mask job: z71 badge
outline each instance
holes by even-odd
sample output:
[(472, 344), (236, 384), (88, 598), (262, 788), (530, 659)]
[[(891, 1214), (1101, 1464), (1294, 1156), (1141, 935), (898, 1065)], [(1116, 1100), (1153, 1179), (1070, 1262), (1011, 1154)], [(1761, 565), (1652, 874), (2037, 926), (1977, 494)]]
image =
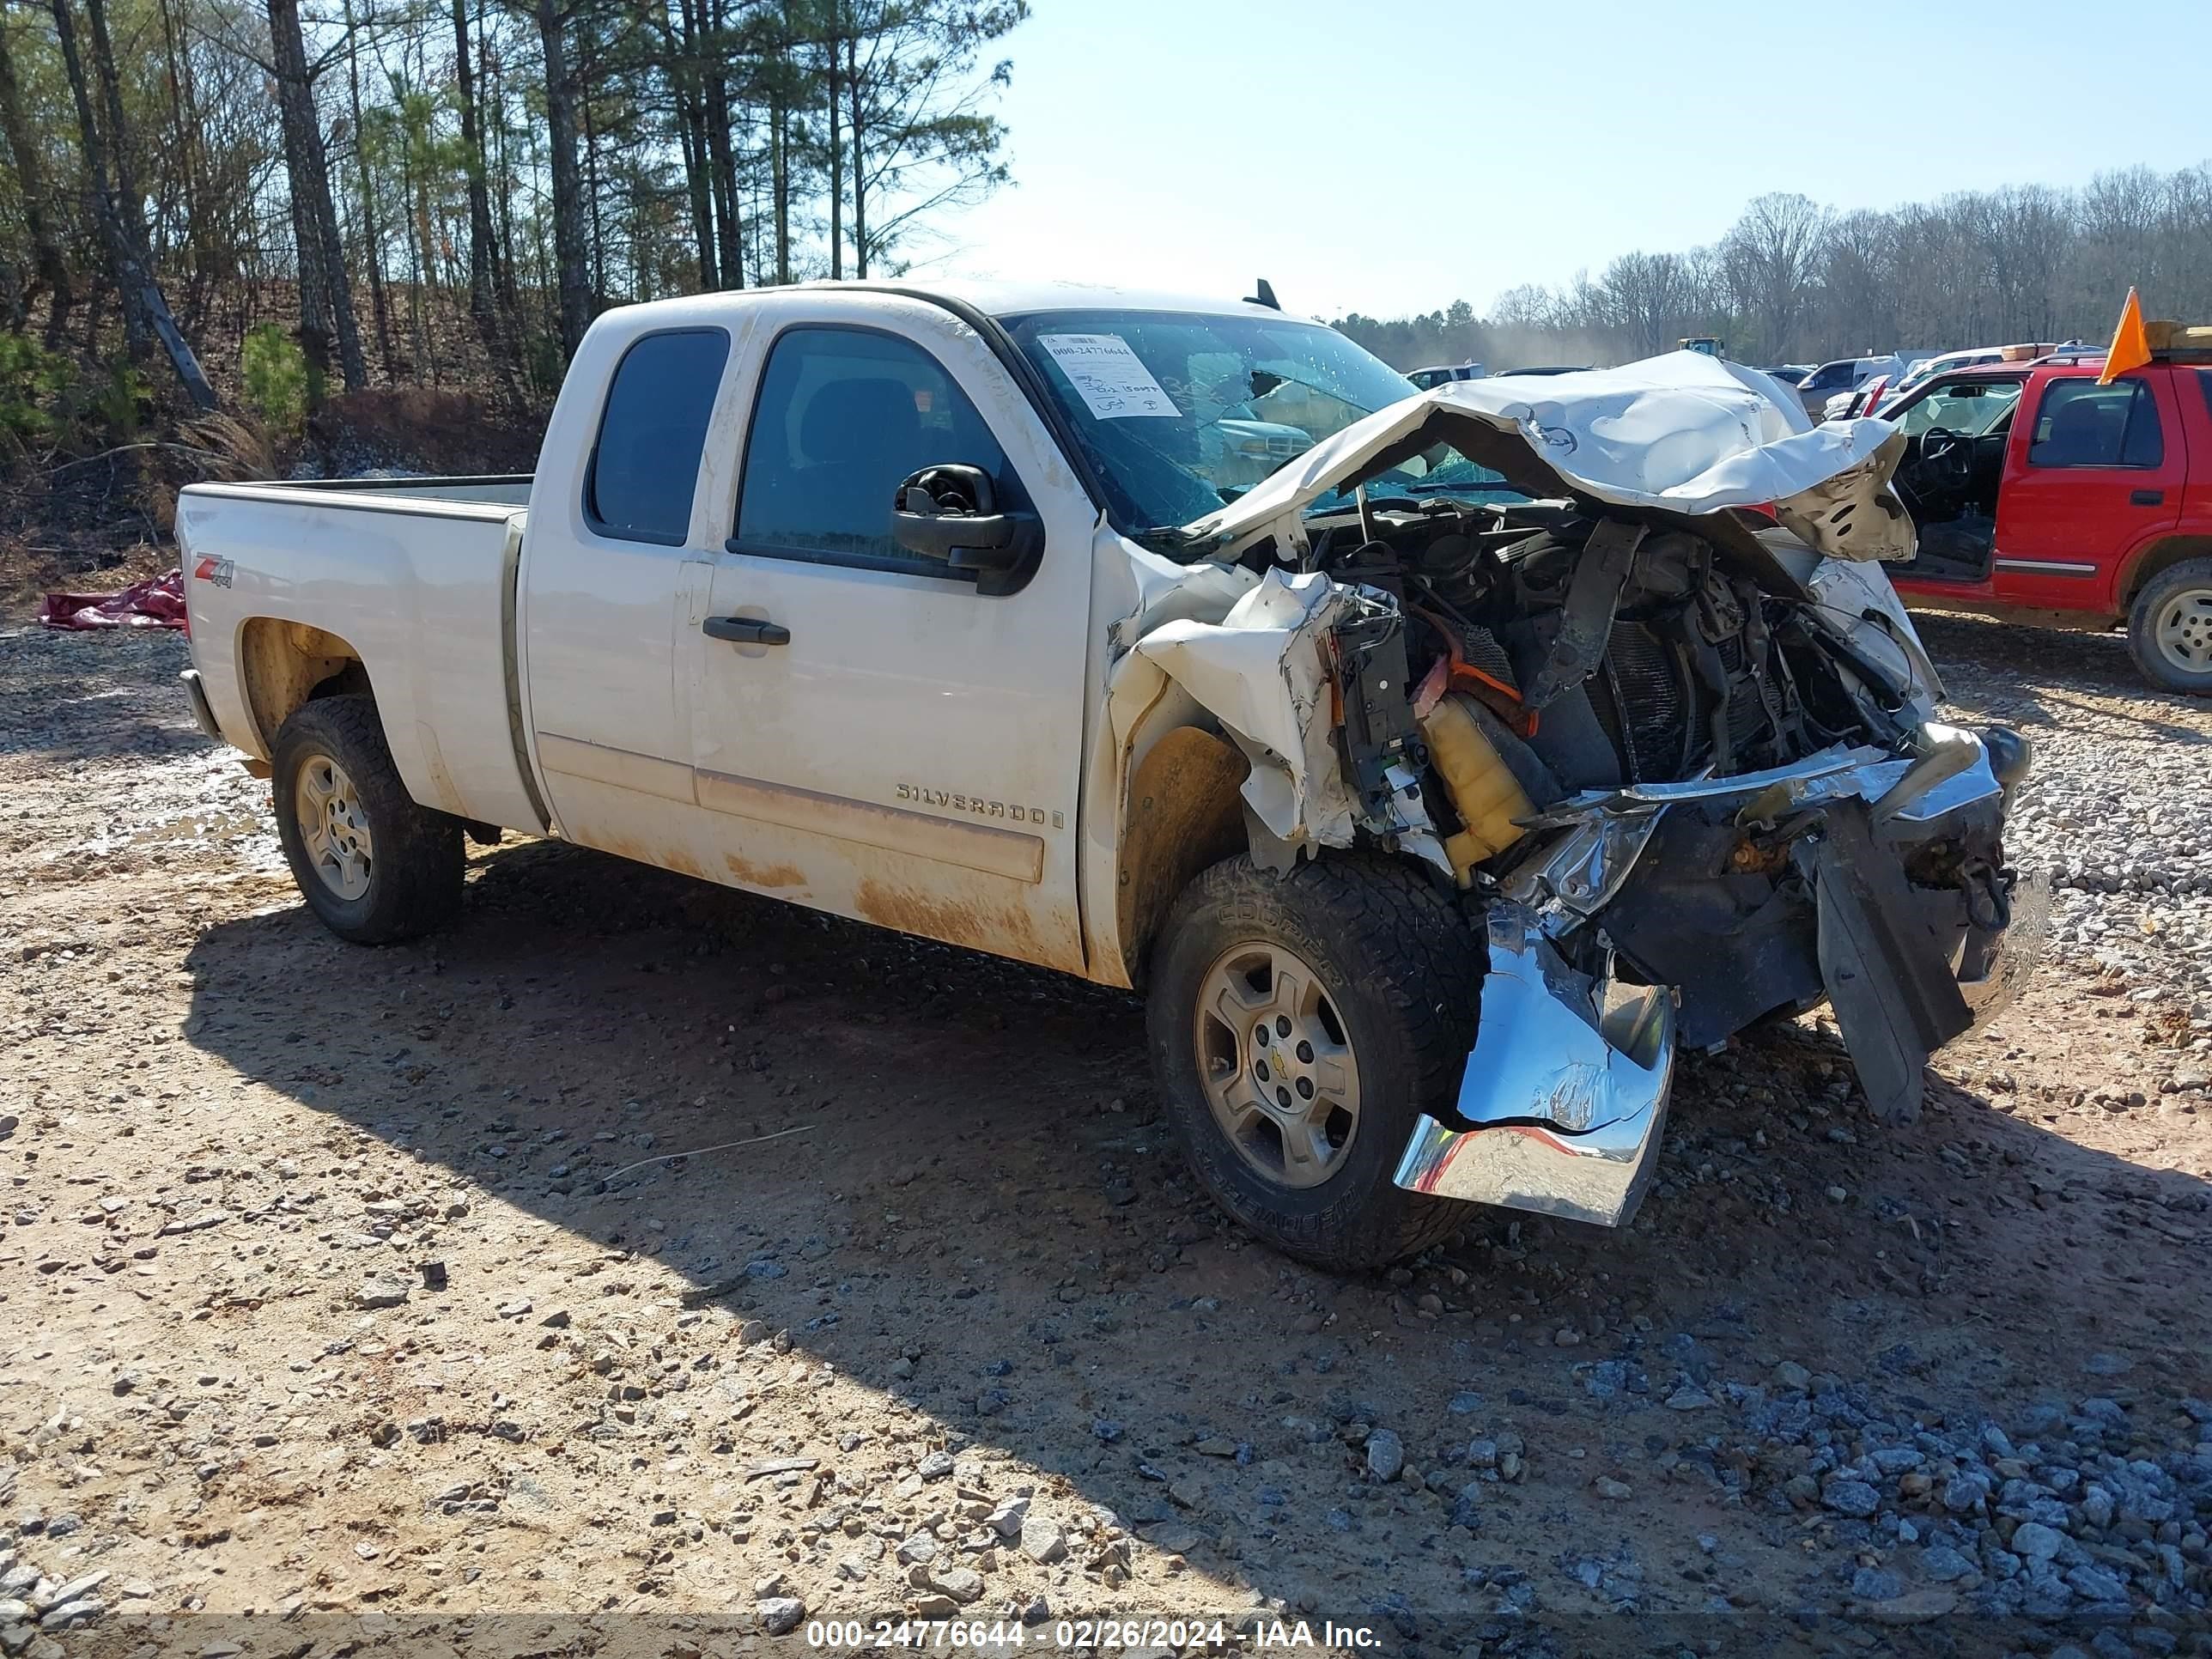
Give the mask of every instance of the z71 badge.
[(897, 799), (920, 805), (946, 809), (985, 818), (1042, 825), (1048, 822), (1054, 830), (1064, 827), (1064, 813), (963, 793), (928, 788), (902, 782), (896, 787)]
[(207, 580), (218, 586), (228, 588), (233, 586), (234, 576), (234, 562), (232, 559), (205, 556), (196, 562), (194, 574), (196, 579)]

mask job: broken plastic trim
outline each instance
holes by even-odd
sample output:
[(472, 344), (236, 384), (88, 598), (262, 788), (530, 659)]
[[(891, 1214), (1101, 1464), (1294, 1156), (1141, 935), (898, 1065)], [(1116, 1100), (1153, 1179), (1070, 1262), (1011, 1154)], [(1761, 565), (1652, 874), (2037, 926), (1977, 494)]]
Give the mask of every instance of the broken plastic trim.
[[(1520, 865), (1502, 884), (1508, 898), (1539, 909), (1554, 935), (1599, 913), (1617, 895), (1646, 848), (1668, 805), (1751, 796), (1737, 817), (1741, 823), (1772, 823), (1801, 809), (1846, 799), (1868, 801), (1875, 824), (1922, 838), (1944, 829), (1952, 817), (2002, 806), (2004, 787), (1994, 761), (2002, 759), (1979, 733), (1931, 721), (1922, 728), (1918, 758), (1897, 757), (1869, 746), (1832, 748), (1788, 765), (1727, 777), (1587, 791), (1524, 822), (1530, 830), (1561, 831), (1541, 854)], [(1991, 728), (2010, 742), (2007, 728)]]
[(1863, 801), (1837, 801), (1826, 807), (1818, 830), (1793, 843), (1791, 856), (1812, 888), (1817, 915), (1816, 957), (1821, 980), (1870, 1109), (1880, 1121), (1892, 1125), (1912, 1120), (1923, 1099), (1925, 1066), (1933, 1053), (1971, 1027), (1973, 1017), (1962, 995), (1940, 919), (1926, 914), (1895, 857), (1875, 836), (1872, 811)]
[(1547, 897), (1577, 919), (1586, 918), (1612, 902), (1632, 872), (1659, 824), (1665, 807), (1639, 805), (1616, 811), (1600, 807), (1589, 808), (1542, 855), (1517, 869), (1504, 884), (1504, 891), (1515, 901), (1542, 908)]
[(1671, 990), (1588, 978), (1567, 967), (1544, 936), (1538, 917), (1524, 906), (1501, 902), (1489, 913), (1490, 970), (1482, 985), (1479, 1037), (1467, 1065), (1456, 1110), (1471, 1128), (1452, 1128), (1425, 1115), (1419, 1120), (1394, 1177), (1396, 1185), (1410, 1190), (1617, 1227), (1631, 1220), (1650, 1182), (1671, 1085), (1675, 1051), (1675, 1011)]

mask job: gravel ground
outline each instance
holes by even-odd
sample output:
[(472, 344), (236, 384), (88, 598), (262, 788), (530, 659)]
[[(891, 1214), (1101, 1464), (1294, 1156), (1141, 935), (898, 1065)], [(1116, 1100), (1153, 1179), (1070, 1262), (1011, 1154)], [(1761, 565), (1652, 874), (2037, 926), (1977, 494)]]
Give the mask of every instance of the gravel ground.
[[(435, 939), (374, 952), (337, 944), (297, 904), (267, 828), (266, 791), (191, 731), (173, 690), (176, 639), (0, 634), (0, 1654), (804, 1651), (819, 1620), (949, 1647), (951, 1620), (975, 1622), (993, 1649), (1164, 1653), (1209, 1636), (1424, 1656), (1618, 1653), (2210, 1654), (2212, 1108), (2212, 842), (2204, 840), (2212, 709), (2142, 690), (2117, 644), (1937, 617), (1926, 629), (1961, 717), (2010, 720), (2039, 745), (2017, 850), (2062, 872), (2054, 961), (2003, 1020), (1943, 1054), (1921, 1121), (1887, 1132), (1866, 1116), (1832, 1024), (1814, 1017), (1685, 1067), (1657, 1190), (1625, 1234), (1477, 1212), (1461, 1237), (1382, 1279), (1329, 1279), (1249, 1245), (1206, 1206), (1163, 1139), (1129, 998), (543, 842), (474, 852), (465, 918)], [(1200, 1629), (1085, 1628), (1079, 1620), (1190, 1617)]]

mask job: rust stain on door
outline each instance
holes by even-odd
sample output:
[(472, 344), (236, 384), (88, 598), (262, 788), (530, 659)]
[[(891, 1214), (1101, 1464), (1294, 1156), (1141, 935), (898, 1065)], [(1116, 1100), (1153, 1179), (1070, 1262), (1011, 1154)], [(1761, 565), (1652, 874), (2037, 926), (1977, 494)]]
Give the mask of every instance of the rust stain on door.
[(804, 872), (789, 863), (757, 864), (732, 853), (725, 856), (724, 862), (732, 879), (753, 887), (772, 890), (805, 886), (806, 879)]
[(939, 896), (914, 891), (872, 878), (861, 882), (854, 902), (860, 917), (880, 926), (1076, 974), (1085, 971), (1079, 945), (1073, 940), (1048, 942), (1040, 937), (1034, 919), (1022, 907), (995, 902), (985, 897)]

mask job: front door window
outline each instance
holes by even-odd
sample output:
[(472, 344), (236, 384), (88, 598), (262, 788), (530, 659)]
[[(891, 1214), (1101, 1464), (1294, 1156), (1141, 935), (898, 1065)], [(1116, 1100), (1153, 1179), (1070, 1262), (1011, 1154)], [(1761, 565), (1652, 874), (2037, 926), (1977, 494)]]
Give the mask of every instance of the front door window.
[(792, 328), (776, 340), (763, 374), (745, 453), (733, 550), (749, 554), (972, 580), (975, 574), (904, 551), (893, 538), (891, 520), (900, 483), (923, 467), (957, 463), (979, 467), (1006, 489), (1012, 482), (1006, 456), (969, 398), (929, 355), (910, 341), (869, 331), (828, 326)]

